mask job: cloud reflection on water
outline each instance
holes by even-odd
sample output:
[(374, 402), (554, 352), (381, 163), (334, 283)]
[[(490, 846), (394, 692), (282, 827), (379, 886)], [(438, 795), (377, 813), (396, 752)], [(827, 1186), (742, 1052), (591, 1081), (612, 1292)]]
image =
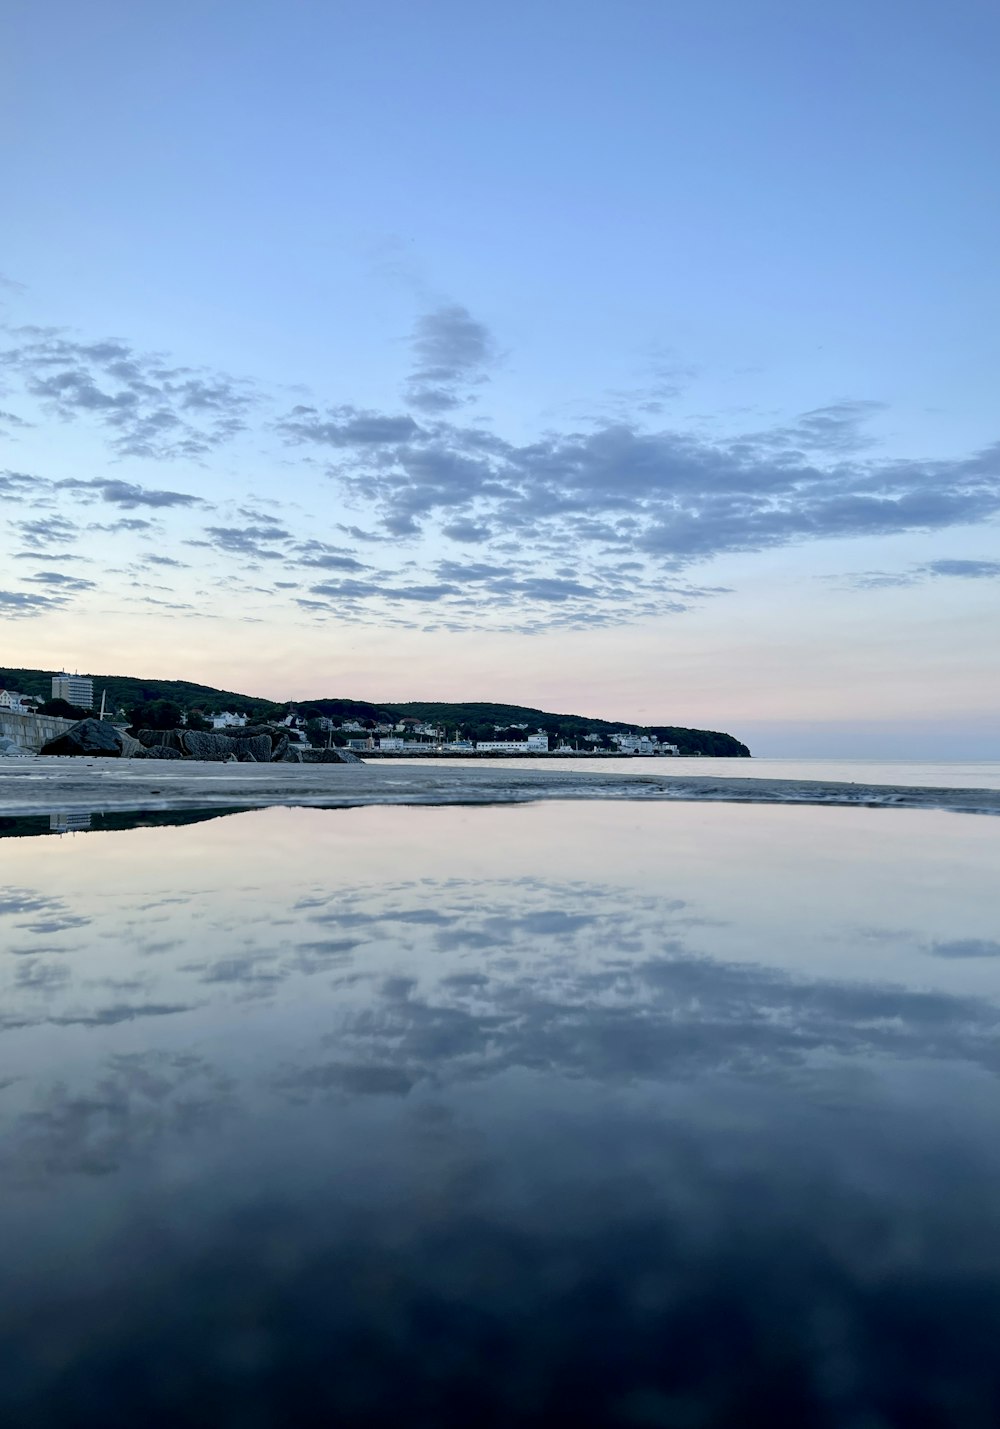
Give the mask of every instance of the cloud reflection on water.
[[(278, 819), (142, 832), (148, 846), (117, 844), (118, 861), (40, 860), (36, 886), (0, 892), (0, 925), (16, 929), (17, 956), (3, 958), (6, 1085), (0, 1088), (0, 1265), (14, 1288), (0, 1311), (0, 1405), (10, 1423), (29, 1404), (38, 1422), (199, 1422), (192, 1405), (224, 1402), (232, 1423), (397, 1422), (402, 1402), (412, 1423), (734, 1424), (907, 1425), (930, 1405), (934, 1425), (987, 1423), (1000, 1390), (993, 1349), (1000, 1326), (1000, 990), (985, 925), (955, 901), (950, 935), (930, 934), (902, 880), (914, 850), (883, 821), (873, 844), (885, 897), (883, 922), (830, 896), (788, 913), (736, 867), (721, 882), (712, 838), (687, 861), (652, 848), (635, 877), (599, 847), (590, 864), (581, 844), (588, 820), (680, 821), (690, 848), (725, 819), (760, 821), (757, 811), (574, 810), (565, 825), (569, 872), (532, 870), (531, 811), (400, 811), (287, 818), (295, 839), (282, 846)], [(807, 876), (797, 840), (770, 842), (761, 856), (775, 889)], [(471, 830), (496, 832), (488, 874), (461, 865)], [(403, 851), (363, 850), (365, 832), (403, 828)], [(63, 1358), (52, 1376), (48, 1334)], [(55, 936), (24, 925), (63, 922)], [(898, 929), (906, 905), (916, 931)]]

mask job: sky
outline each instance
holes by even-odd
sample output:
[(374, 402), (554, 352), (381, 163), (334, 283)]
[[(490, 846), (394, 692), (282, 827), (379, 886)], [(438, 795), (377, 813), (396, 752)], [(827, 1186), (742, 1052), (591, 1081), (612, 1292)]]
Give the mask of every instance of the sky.
[(766, 755), (1000, 758), (1000, 575), (1000, 191), (995, 183), (1000, 12), (991, 0), (482, 0), (171, 0), (7, 0), (0, 25), (0, 140), (4, 189), (0, 253), (0, 664), (189, 679), (268, 698), (496, 700), (600, 717), (728, 730)]

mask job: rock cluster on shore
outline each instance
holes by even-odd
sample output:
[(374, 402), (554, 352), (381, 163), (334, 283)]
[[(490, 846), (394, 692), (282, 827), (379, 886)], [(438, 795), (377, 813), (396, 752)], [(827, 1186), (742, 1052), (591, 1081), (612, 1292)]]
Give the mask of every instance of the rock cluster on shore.
[(202, 761), (251, 763), (362, 762), (352, 752), (338, 749), (315, 751), (305, 750), (292, 740), (286, 727), (271, 725), (250, 726), (223, 731), (203, 732), (184, 728), (167, 730), (137, 729), (135, 737), (111, 723), (91, 718), (82, 721), (42, 747), (41, 755), (105, 757), (135, 759), (190, 759)]

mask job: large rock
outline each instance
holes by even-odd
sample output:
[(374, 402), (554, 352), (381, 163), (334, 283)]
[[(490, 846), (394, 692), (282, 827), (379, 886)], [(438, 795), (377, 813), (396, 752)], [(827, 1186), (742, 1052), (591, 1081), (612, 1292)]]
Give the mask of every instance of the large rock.
[(363, 763), (364, 761), (351, 751), (346, 749), (333, 747), (328, 749), (308, 749), (302, 752), (302, 761), (306, 763)]
[(77, 723), (61, 735), (45, 744), (40, 751), (42, 755), (117, 757), (122, 757), (124, 738), (122, 732), (106, 721), (90, 718)]
[(0, 758), (31, 758), (33, 755), (10, 738), (0, 736)]
[(287, 739), (288, 731), (284, 726), (266, 725), (246, 726), (241, 729), (234, 729), (229, 737), (240, 739), (266, 735), (271, 745), (272, 749), (279, 744), (282, 739)]
[[(282, 726), (260, 725), (215, 732), (202, 732), (185, 728), (170, 730), (139, 729), (136, 733), (137, 744), (147, 750), (169, 748), (188, 758), (219, 762), (235, 759), (241, 762), (302, 762), (302, 746), (290, 739), (288, 730)], [(142, 757), (138, 750), (132, 750), (133, 757)]]
[(140, 744), (148, 748), (156, 746), (169, 747), (181, 751), (180, 737), (181, 731), (175, 730), (163, 730), (144, 728), (136, 731), (136, 737)]
[(229, 737), (228, 741), (230, 749), (240, 762), (270, 762), (272, 746), (269, 736), (265, 733), (246, 737), (242, 731)]
[(131, 757), (135, 758), (180, 760), (184, 757), (180, 750), (171, 746), (163, 745), (155, 745), (150, 748), (141, 750)]
[(194, 759), (210, 761), (225, 761), (235, 752), (232, 741), (221, 733), (210, 733), (185, 729), (178, 732), (182, 752)]

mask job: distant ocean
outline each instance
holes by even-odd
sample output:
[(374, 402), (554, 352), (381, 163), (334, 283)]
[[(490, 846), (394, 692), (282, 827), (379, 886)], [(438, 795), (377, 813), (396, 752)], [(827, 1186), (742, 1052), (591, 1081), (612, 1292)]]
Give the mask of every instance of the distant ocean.
[[(634, 758), (594, 758), (564, 756), (547, 759), (519, 758), (491, 760), (489, 765), (532, 770), (548, 769), (626, 775), (692, 775), (770, 779), (810, 780), (920, 787), (1000, 789), (1000, 761), (938, 761), (930, 762), (867, 760), (817, 760), (762, 758), (745, 759), (640, 757)], [(447, 764), (483, 767), (485, 761), (448, 759)], [(424, 764), (437, 761), (425, 756), (391, 762)]]

